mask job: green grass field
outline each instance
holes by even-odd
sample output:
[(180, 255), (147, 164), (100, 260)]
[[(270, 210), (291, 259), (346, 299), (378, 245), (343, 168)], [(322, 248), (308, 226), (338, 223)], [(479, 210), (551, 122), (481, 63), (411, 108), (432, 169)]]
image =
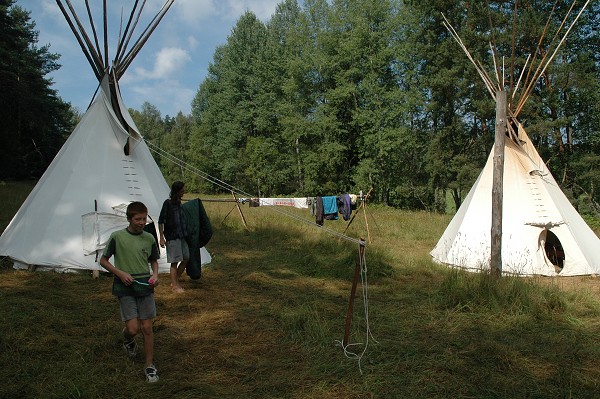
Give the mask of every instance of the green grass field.
[[(312, 220), (307, 210), (285, 209), (286, 215), (267, 207), (254, 208), (242, 207), (248, 231), (231, 203), (204, 202), (215, 232), (207, 248), (214, 258), (198, 283), (184, 279), (185, 294), (177, 295), (170, 291), (166, 274), (156, 292), (158, 316), (155, 322), (155, 359), (161, 379), (156, 385), (144, 382), (142, 356), (129, 360), (121, 348), (118, 305), (110, 293), (111, 279), (106, 274), (94, 280), (89, 273), (67, 274), (15, 271), (5, 259), (0, 270), (0, 398), (345, 398), (600, 398), (600, 285), (595, 278), (503, 278), (497, 282), (486, 275), (463, 273), (433, 264), (428, 254), (451, 218), (423, 212), (409, 212), (369, 205), (366, 212), (371, 241), (366, 248), (368, 304), (359, 283), (350, 331), (350, 351), (363, 355), (360, 361), (346, 356), (338, 343), (344, 335), (351, 286), (359, 246), (287, 215)], [(32, 186), (8, 184), (0, 186), (2, 229), (6, 226)], [(347, 233), (351, 237), (368, 237), (364, 215), (359, 213)], [(341, 233), (346, 226), (344, 221), (326, 221), (326, 227)]]

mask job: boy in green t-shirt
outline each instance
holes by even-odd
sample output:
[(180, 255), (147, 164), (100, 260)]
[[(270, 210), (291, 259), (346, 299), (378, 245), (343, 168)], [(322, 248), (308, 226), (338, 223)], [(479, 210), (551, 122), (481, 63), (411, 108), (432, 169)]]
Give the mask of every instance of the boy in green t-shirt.
[[(131, 202), (127, 208), (126, 213), (129, 224), (127, 228), (112, 233), (100, 260), (100, 265), (114, 275), (112, 293), (119, 299), (121, 318), (125, 325), (123, 331), (124, 347), (129, 356), (135, 356), (137, 351), (135, 336), (141, 331), (144, 338), (145, 366), (146, 381), (151, 382), (159, 381), (156, 368), (153, 363), (154, 342), (153, 335), (153, 320), (156, 316), (156, 309), (153, 292), (155, 287), (158, 283), (158, 262), (159, 254), (156, 241), (152, 235), (144, 230), (146, 224), (148, 211), (146, 206), (140, 202)], [(109, 260), (114, 255), (114, 266)], [(149, 263), (151, 266), (152, 276), (150, 272)]]

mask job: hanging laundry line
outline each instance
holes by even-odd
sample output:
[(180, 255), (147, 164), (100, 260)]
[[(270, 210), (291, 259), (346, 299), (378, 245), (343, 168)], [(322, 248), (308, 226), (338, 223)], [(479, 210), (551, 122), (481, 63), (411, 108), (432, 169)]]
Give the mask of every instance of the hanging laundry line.
[[(366, 211), (366, 203), (372, 192), (373, 188), (370, 188), (365, 196), (361, 190), (358, 195), (354, 194), (344, 194), (336, 196), (308, 197), (261, 197), (237, 198), (232, 191), (232, 198), (218, 198), (202, 199), (202, 201), (209, 202), (235, 202), (239, 213), (247, 230), (248, 228), (245, 218), (241, 209), (238, 204), (247, 204), (251, 207), (259, 207), (263, 206), (276, 207), (291, 207), (299, 209), (310, 209), (311, 215), (315, 217), (315, 223), (319, 226), (323, 226), (325, 220), (339, 220), (341, 214), (344, 221), (349, 221), (347, 226), (342, 234), (345, 234), (359, 212), (362, 208), (368, 237), (368, 242), (371, 243), (371, 239), (367, 214)], [(231, 208), (233, 209), (225, 216), (225, 220), (235, 208)]]

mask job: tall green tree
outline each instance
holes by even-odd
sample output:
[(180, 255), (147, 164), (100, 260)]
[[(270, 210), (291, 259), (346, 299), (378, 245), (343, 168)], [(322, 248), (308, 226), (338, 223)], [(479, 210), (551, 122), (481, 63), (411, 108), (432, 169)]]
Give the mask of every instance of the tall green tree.
[(419, 107), (411, 114), (413, 131), (418, 132), (420, 144), (425, 143), (427, 147), (417, 146), (425, 162), (422, 169), (428, 176), (429, 181), (428, 186), (423, 186), (423, 180), (414, 183), (415, 195), (425, 208), (445, 210), (446, 206), (446, 193), (450, 191), (456, 207), (460, 206), (462, 195), (468, 190), (478, 170), (477, 161), (477, 153), (478, 112), (470, 100), (473, 96), (471, 75), (465, 73), (468, 61), (460, 53), (443, 23), (442, 11), (457, 27), (461, 35), (468, 27), (464, 23), (470, 2), (426, 0), (421, 2), (406, 2), (401, 11), (401, 18), (408, 22), (399, 28), (404, 39), (400, 46), (405, 59), (414, 69), (409, 75), (410, 91), (423, 100)]
[(2, 0), (0, 4), (0, 88), (0, 121), (0, 139), (3, 144), (0, 148), (0, 178), (38, 178), (45, 170), (66, 139), (73, 126), (75, 115), (69, 104), (64, 102), (51, 87), (53, 83), (47, 75), (61, 66), (57, 63), (59, 56), (49, 52), (49, 46), (38, 47), (38, 34), (28, 12), (15, 4), (15, 0)]
[[(348, 13), (346, 24), (352, 23), (339, 47), (343, 58), (352, 57), (346, 61), (350, 68), (342, 74), (343, 79), (354, 86), (355, 108), (349, 125), (356, 135), (353, 156), (357, 158), (357, 165), (352, 175), (354, 188), (359, 189), (373, 188), (373, 198), (386, 204), (394, 200), (392, 194), (402, 176), (403, 162), (410, 153), (405, 136), (409, 130), (408, 118), (403, 117), (409, 113), (407, 98), (398, 83), (397, 70), (395, 66), (398, 55), (398, 45), (393, 35), (398, 25), (398, 8), (393, 1), (374, 0), (361, 5), (361, 2), (350, 1), (343, 7)], [(409, 168), (415, 170), (413, 163)]]
[[(137, 127), (146, 140), (152, 141), (156, 145), (161, 146), (161, 142), (166, 130), (165, 121), (162, 116), (160, 110), (154, 105), (148, 102), (144, 102), (140, 111), (131, 108), (129, 111)], [(167, 115), (166, 119), (168, 119)]]
[[(167, 129), (165, 125), (165, 120), (163, 120), (160, 110), (155, 106), (148, 102), (144, 102), (140, 111), (133, 109), (128, 110), (138, 129), (151, 148), (157, 147), (162, 150), (163, 142)], [(166, 172), (170, 162), (168, 158), (163, 159), (162, 154), (156, 151), (152, 151), (152, 155), (159, 166), (164, 175)]]
[[(596, 27), (600, 21), (600, 5), (596, 2), (591, 2), (581, 19), (570, 32), (566, 41), (534, 90), (531, 103), (525, 110), (527, 118), (531, 121), (533, 138), (542, 156), (568, 196), (576, 207), (581, 207), (585, 212), (590, 211), (600, 198), (596, 189), (600, 177), (597, 168), (597, 142), (600, 129), (600, 121), (598, 115), (600, 92), (600, 35)], [(559, 2), (557, 14), (550, 19), (547, 36), (541, 46), (543, 51), (562, 22), (562, 18), (570, 6), (569, 2)], [(573, 21), (574, 15), (567, 21)], [(600, 211), (596, 205), (596, 214)]]
[(193, 129), (193, 120), (192, 116), (186, 116), (179, 112), (171, 123), (165, 124), (170, 127), (161, 140), (162, 144), (161, 149), (170, 154), (168, 161), (163, 157), (163, 164), (161, 169), (166, 180), (170, 184), (174, 181), (180, 180), (187, 183), (188, 178), (191, 174), (187, 167), (188, 162), (187, 157), (190, 145), (190, 136)]
[[(198, 123), (194, 120), (189, 139), (189, 147), (186, 155), (186, 159), (188, 163), (193, 170), (186, 178), (186, 184), (190, 190), (196, 192), (213, 193), (224, 187), (217, 184), (218, 182), (219, 171), (212, 152), (211, 139), (207, 126), (204, 124)], [(218, 180), (213, 181), (213, 178)]]
[(293, 146), (295, 161), (295, 172), (297, 183), (296, 192), (301, 195), (331, 194), (336, 187), (337, 171), (329, 166), (337, 161), (339, 153), (333, 150), (329, 153), (335, 155), (329, 164), (326, 152), (336, 145), (325, 138), (329, 122), (321, 117), (321, 107), (326, 102), (325, 91), (328, 86), (328, 79), (324, 71), (325, 61), (323, 33), (329, 31), (329, 19), (330, 7), (326, 0), (306, 0), (304, 4), (304, 9), (297, 19), (293, 29), (289, 29), (286, 34), (287, 78), (283, 85), (284, 97), (282, 104), (282, 119), (283, 134)]
[[(254, 192), (254, 182), (247, 180), (248, 156), (245, 149), (249, 137), (256, 137), (263, 126), (259, 123), (260, 80), (256, 70), (262, 56), (266, 39), (266, 27), (252, 12), (246, 12), (238, 21), (224, 46), (217, 49), (206, 80), (200, 87), (193, 104), (195, 118), (207, 126), (205, 139), (211, 147), (213, 159), (218, 169), (218, 178), (242, 189)], [(262, 119), (265, 123), (268, 118)]]

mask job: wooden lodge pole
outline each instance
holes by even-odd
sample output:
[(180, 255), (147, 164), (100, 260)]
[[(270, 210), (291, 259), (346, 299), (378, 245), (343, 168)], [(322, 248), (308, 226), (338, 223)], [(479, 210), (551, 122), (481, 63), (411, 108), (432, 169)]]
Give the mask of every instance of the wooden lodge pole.
[(490, 270), (491, 274), (496, 277), (501, 277), (502, 273), (502, 258), (501, 254), (502, 238), (503, 193), (504, 152), (507, 127), (507, 92), (503, 90), (497, 92), (496, 99), (496, 112), (495, 141), (493, 159), (493, 171), (492, 204), (491, 245)]
[(239, 203), (235, 194), (235, 192), (231, 191), (232, 195), (235, 201), (235, 206), (236, 206), (243, 223), (246, 229), (249, 230), (247, 225), (246, 220), (241, 209), (239, 205)]
[(358, 256), (355, 267), (355, 271), (351, 291), (348, 309), (347, 311), (346, 320), (345, 332), (343, 340), (343, 347), (346, 348), (349, 342), (350, 327), (352, 318), (354, 300), (355, 298), (357, 285), (359, 280), (362, 266), (362, 261), (364, 257), (365, 245), (364, 239), (360, 237), (359, 247), (359, 251)]

